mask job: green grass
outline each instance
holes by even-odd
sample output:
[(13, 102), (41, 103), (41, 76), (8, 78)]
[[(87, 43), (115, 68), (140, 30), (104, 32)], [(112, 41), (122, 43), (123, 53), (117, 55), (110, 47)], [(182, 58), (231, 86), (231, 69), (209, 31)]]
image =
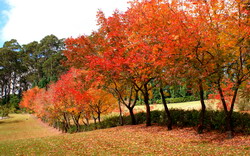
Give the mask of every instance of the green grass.
[(49, 130), (49, 128), (40, 122), (32, 116), (27, 114), (9, 114), (10, 118), (2, 120), (0, 120), (0, 141), (9, 140), (13, 140), (31, 138), (42, 137), (46, 136), (57, 135), (58, 133), (59, 132)]
[[(201, 135), (196, 134), (195, 130), (191, 128), (175, 129), (171, 131), (167, 131), (165, 127), (151, 126), (153, 127), (145, 127), (145, 125), (127, 126), (123, 126), (112, 128), (87, 132), (72, 134), (64, 134), (56, 133), (51, 129), (43, 125), (39, 122), (28, 115), (11, 115), (12, 118), (0, 121), (0, 138), (4, 137), (5, 139), (0, 140), (0, 156), (5, 155), (67, 155), (248, 155), (250, 152), (250, 136), (237, 136), (231, 140), (224, 140), (225, 136), (211, 131)], [(8, 139), (12, 134), (12, 138)], [(8, 137), (4, 136), (6, 133)]]

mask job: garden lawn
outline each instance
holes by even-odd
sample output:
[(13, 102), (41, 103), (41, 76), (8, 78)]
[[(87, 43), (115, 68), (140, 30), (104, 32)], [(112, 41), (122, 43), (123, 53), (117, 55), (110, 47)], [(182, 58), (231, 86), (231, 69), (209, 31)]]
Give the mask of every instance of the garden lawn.
[[(33, 136), (34, 138), (11, 139), (9, 140), (5, 139), (0, 141), (0, 155), (238, 155), (250, 155), (250, 136), (237, 135), (234, 139), (229, 140), (224, 139), (226, 134), (221, 134), (214, 132), (207, 132), (201, 135), (198, 135), (193, 128), (175, 129), (171, 131), (167, 131), (165, 127), (161, 127), (157, 126), (147, 127), (144, 125), (138, 125), (134, 126), (123, 126), (112, 128), (72, 134), (54, 134), (55, 136), (40, 137), (39, 135)], [(35, 132), (39, 133), (38, 129), (42, 130), (43, 134), (44, 128), (48, 130), (45, 131), (52, 131), (47, 127), (41, 128), (41, 123), (35, 121), (30, 117), (25, 124), (25, 122), (15, 122), (20, 124), (22, 123), (27, 126), (30, 122), (30, 130), (31, 132), (34, 125)], [(19, 128), (20, 132), (16, 131), (10, 131), (9, 133), (21, 135), (23, 133), (28, 133)], [(2, 137), (3, 126), (1, 122), (1, 128), (0, 132)], [(7, 127), (9, 124), (5, 123)], [(13, 119), (8, 121), (13, 121)], [(28, 121), (33, 120), (33, 122)]]
[[(190, 110), (194, 109), (199, 110), (201, 107), (200, 101), (193, 101), (191, 102), (175, 103), (173, 103), (167, 104), (169, 109), (177, 109)], [(151, 106), (150, 104), (151, 110), (164, 110), (164, 108), (163, 104), (152, 104)], [(134, 111), (135, 109), (135, 112), (145, 111), (145, 105), (140, 105), (138, 106), (139, 105), (135, 106)], [(208, 100), (204, 101), (207, 102), (207, 101)]]
[(6, 119), (0, 120), (0, 143), (1, 141), (10, 140), (14, 140), (32, 138), (43, 137), (47, 136), (51, 136), (61, 134), (61, 133), (54, 129), (41, 122), (40, 120), (36, 119), (33, 115), (25, 114), (9, 114), (10, 118)]

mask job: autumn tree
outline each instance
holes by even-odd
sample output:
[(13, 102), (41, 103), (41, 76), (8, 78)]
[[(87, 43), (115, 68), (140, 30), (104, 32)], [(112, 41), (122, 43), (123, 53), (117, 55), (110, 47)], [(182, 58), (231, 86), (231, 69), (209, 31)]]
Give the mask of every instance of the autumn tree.
[(89, 104), (89, 107), (91, 111), (93, 119), (94, 119), (95, 124), (97, 118), (99, 123), (101, 122), (101, 115), (103, 115), (109, 113), (113, 111), (116, 105), (117, 100), (115, 99), (113, 95), (103, 90), (99, 89), (89, 89), (88, 92), (91, 96), (91, 100)]
[(70, 125), (70, 118), (72, 118), (74, 122), (74, 123), (77, 127), (77, 131), (79, 130), (80, 126), (79, 121), (82, 113), (84, 113), (85, 108), (86, 108), (89, 101), (89, 96), (83, 85), (84, 81), (79, 80), (78, 76), (82, 73), (81, 72), (80, 70), (72, 69), (65, 74), (61, 76), (60, 80), (57, 81), (53, 89), (55, 90), (54, 93), (53, 102), (55, 103), (56, 107), (60, 108), (60, 110), (62, 114), (64, 120), (65, 128), (68, 129)]
[[(238, 1), (234, 0), (226, 1), (222, 0), (216, 1), (213, 0), (209, 1), (189, 2), (189, 9), (186, 14), (191, 15), (190, 25), (187, 25), (188, 30), (196, 29), (197, 31), (191, 31), (190, 38), (193, 38), (197, 45), (194, 49), (194, 57), (196, 61), (197, 69), (201, 69), (201, 77), (204, 82), (204, 78), (208, 78), (210, 82), (214, 83), (219, 93), (226, 116), (226, 128), (228, 132), (228, 137), (232, 138), (232, 112), (233, 112), (238, 90), (243, 82), (249, 78), (248, 60), (249, 54), (247, 43), (249, 39), (249, 24), (248, 26), (249, 19), (244, 8), (246, 1)], [(232, 99), (226, 102), (225, 98), (226, 93), (222, 86), (227, 83), (232, 84), (231, 90), (232, 94)], [(185, 17), (185, 27), (188, 21)], [(191, 35), (196, 33), (194, 32), (198, 32), (197, 35)], [(202, 88), (201, 84), (199, 88)], [(229, 110), (227, 106), (230, 106)]]
[(35, 110), (36, 103), (34, 102), (37, 94), (39, 92), (39, 88), (37, 87), (35, 87), (31, 89), (26, 91), (27, 92), (23, 92), (23, 97), (21, 103), (20, 101), (20, 106), (21, 108), (25, 108), (29, 110), (34, 112)]

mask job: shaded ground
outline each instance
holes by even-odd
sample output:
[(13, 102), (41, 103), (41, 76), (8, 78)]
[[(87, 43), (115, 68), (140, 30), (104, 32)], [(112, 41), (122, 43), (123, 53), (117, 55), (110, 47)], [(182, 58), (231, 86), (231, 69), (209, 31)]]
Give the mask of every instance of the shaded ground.
[[(214, 132), (207, 132), (201, 135), (198, 135), (193, 128), (175, 129), (171, 131), (167, 131), (165, 127), (161, 127), (157, 126), (147, 127), (144, 125), (138, 125), (134, 126), (124, 126), (113, 128), (73, 134), (66, 134), (62, 135), (54, 133), (55, 136), (41, 137), (37, 135), (37, 138), (2, 140), (0, 142), (0, 155), (238, 155), (250, 155), (250, 136), (244, 136), (238, 135), (234, 138), (230, 140), (225, 140), (225, 135)], [(39, 122), (30, 118), (26, 121), (33, 120), (33, 126), (38, 127), (36, 133), (40, 133), (38, 129), (40, 129), (42, 134), (47, 134), (51, 131), (46, 128), (46, 126), (42, 126)], [(23, 134), (23, 132), (12, 131), (12, 134)], [(4, 130), (0, 127), (0, 134)], [(18, 121), (17, 124), (26, 123)], [(43, 132), (45, 127), (47, 133)]]

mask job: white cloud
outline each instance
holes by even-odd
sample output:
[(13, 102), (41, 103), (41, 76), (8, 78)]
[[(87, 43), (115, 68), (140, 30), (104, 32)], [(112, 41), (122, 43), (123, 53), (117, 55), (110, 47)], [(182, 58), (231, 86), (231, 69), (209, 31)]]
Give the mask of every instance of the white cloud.
[(66, 38), (71, 36), (76, 37), (80, 35), (86, 34), (90, 34), (92, 31), (97, 29), (96, 22), (96, 14), (99, 8), (104, 12), (106, 16), (111, 16), (113, 12), (116, 8), (122, 11), (125, 11), (129, 5), (127, 3), (128, 0), (62, 0), (6, 0), (11, 7), (8, 13), (8, 20), (5, 26), (2, 31), (3, 32), (2, 37), (5, 41), (12, 39), (16, 39), (21, 44), (25, 44), (31, 42), (35, 40), (39, 41), (40, 40), (47, 35), (53, 34), (60, 38)]

